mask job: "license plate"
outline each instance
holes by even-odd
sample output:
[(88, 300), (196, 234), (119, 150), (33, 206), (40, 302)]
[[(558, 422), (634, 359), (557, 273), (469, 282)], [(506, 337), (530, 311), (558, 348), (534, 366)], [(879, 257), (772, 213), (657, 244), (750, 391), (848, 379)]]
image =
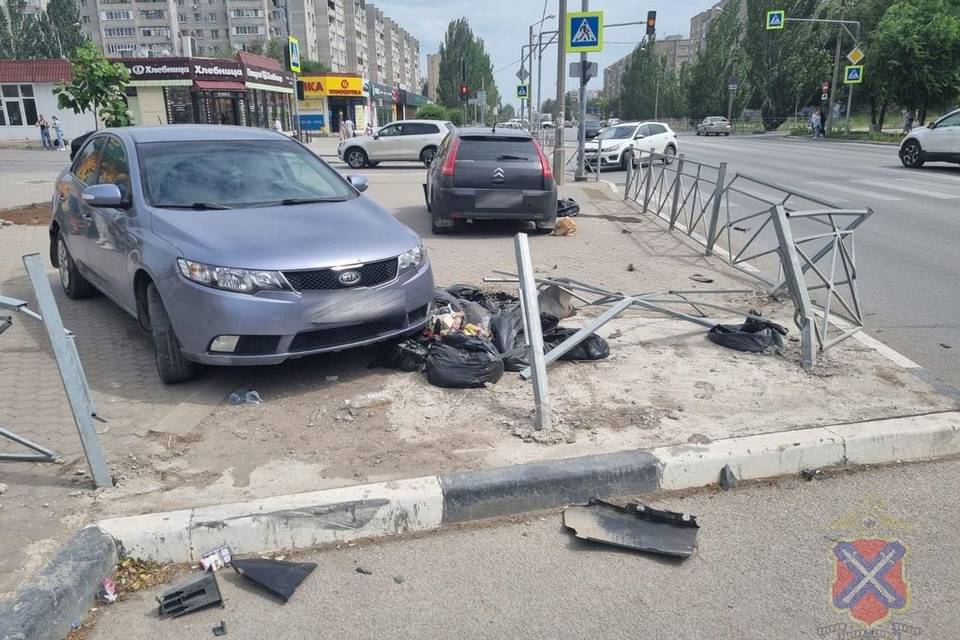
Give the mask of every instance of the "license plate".
[(476, 196), (476, 204), (477, 208), (495, 209), (518, 209), (522, 208), (522, 192), (511, 190), (503, 190), (501, 191), (489, 191), (481, 193)]

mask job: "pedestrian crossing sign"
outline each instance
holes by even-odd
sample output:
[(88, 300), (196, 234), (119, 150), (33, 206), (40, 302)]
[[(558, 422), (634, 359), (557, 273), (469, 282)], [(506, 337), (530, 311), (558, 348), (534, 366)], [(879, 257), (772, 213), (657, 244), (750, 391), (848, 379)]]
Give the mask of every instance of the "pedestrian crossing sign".
[(528, 96), (528, 84), (518, 84), (516, 87), (516, 98), (526, 99)]
[(863, 82), (863, 65), (849, 65), (845, 67), (844, 80), (844, 84), (858, 84)]
[(786, 20), (785, 14), (785, 10), (775, 10), (771, 11), (768, 11), (766, 15), (766, 30), (779, 30), (784, 29)]
[(603, 11), (593, 12), (573, 12), (567, 14), (566, 28), (567, 32), (565, 51), (569, 53), (598, 52), (603, 50)]

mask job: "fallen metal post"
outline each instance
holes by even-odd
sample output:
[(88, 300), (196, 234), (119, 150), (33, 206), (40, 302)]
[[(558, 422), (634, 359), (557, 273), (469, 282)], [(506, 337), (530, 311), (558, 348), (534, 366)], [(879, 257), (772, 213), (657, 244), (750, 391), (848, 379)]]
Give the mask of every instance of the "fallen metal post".
[(0, 427), (0, 437), (13, 441), (35, 452), (36, 453), (16, 453), (0, 452), (0, 460), (30, 462), (55, 462), (57, 456), (55, 452), (32, 441), (2, 427)]
[(721, 162), (719, 166), (717, 181), (714, 191), (706, 241), (706, 256), (712, 255), (714, 246), (716, 239), (716, 234), (720, 212), (722, 198), (725, 187), (726, 162)]
[(527, 235), (519, 232), (515, 237), (515, 250), (518, 273), (518, 286), (525, 329), (525, 335), (528, 346), (528, 361), (531, 365), (536, 413), (535, 430), (550, 430), (552, 424), (547, 375), (543, 349), (543, 340), (537, 291), (530, 255)]
[(801, 264), (785, 209), (781, 204), (771, 208), (771, 213), (780, 246), (780, 254), (784, 277), (795, 306), (795, 321), (801, 333), (801, 364), (806, 371), (812, 371), (816, 364), (816, 330), (813, 309), (804, 278)]
[(37, 300), (39, 311), (51, 343), (55, 358), (92, 476), (97, 487), (112, 487), (112, 479), (93, 423), (89, 405), (85, 396), (82, 370), (78, 366), (51, 289), (40, 255), (35, 253), (23, 256), (23, 261)]
[(634, 161), (633, 152), (631, 149), (631, 160), (627, 163), (625, 176), (624, 199), (625, 201), (629, 199), (629, 193), (631, 188), (634, 175)]

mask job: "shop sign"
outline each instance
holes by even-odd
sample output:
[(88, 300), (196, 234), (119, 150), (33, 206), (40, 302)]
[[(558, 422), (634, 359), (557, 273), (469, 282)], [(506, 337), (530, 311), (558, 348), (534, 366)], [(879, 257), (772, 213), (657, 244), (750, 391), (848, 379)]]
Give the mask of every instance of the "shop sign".
[(304, 83), (304, 97), (331, 96), (349, 96), (364, 97), (363, 79), (359, 76), (323, 75), (317, 76), (304, 76), (300, 78)]

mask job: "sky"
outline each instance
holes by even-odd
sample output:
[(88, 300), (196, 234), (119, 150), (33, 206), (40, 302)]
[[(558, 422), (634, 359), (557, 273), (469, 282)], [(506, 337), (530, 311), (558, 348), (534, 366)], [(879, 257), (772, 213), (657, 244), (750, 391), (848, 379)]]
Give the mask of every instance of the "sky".
[[(449, 21), (466, 16), (475, 35), (483, 39), (495, 71), (495, 78), (504, 103), (518, 104), (515, 94), (517, 81), (516, 74), (520, 67), (520, 48), (527, 43), (529, 25), (538, 21), (545, 15), (557, 14), (560, 0), (415, 0), (377, 0), (373, 3), (419, 40), (421, 52), (421, 75), (426, 76), (426, 54), (437, 52)], [(688, 37), (690, 17), (714, 5), (716, 0), (623, 0), (593, 1), (589, 4), (592, 11), (603, 10), (605, 23), (645, 21), (647, 10), (657, 10), (657, 34), (660, 38), (676, 34)], [(589, 60), (599, 62), (601, 77), (592, 79), (587, 88), (601, 88), (603, 68), (632, 51), (645, 32), (645, 24), (609, 29), (604, 34), (605, 46), (602, 52), (589, 55)], [(556, 95), (556, 50), (553, 46), (542, 55), (543, 80), (541, 84), (542, 100)], [(558, 21), (554, 18), (543, 23), (545, 31), (556, 30)], [(574, 0), (567, 3), (568, 11), (580, 11), (581, 2)], [(568, 64), (579, 56), (567, 55)], [(531, 88), (535, 93), (537, 81), (535, 77)], [(572, 79), (567, 79), (567, 89), (572, 88)], [(534, 39), (538, 36), (535, 26)]]

